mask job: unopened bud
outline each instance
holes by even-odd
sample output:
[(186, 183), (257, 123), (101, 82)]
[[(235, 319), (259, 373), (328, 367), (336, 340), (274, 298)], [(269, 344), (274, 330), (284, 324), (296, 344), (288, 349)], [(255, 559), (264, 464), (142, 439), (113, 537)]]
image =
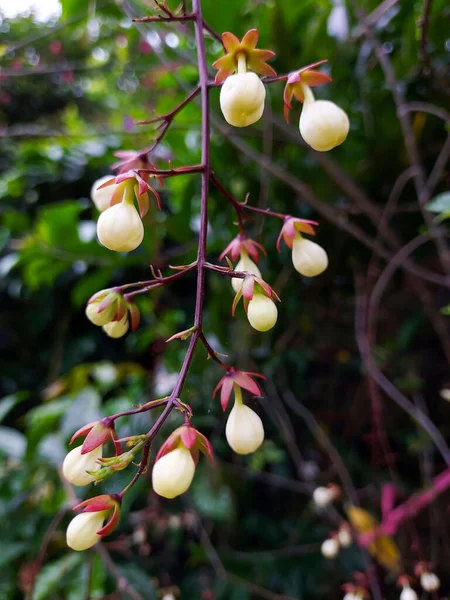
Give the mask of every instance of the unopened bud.
[(323, 508), (329, 505), (336, 497), (335, 487), (328, 487), (320, 486), (314, 490), (313, 495), (313, 500), (315, 504), (318, 508)]
[(97, 232), (98, 238), (101, 244), (111, 250), (119, 252), (126, 252), (134, 250), (141, 244), (144, 234), (144, 228), (141, 219), (135, 206), (132, 200), (122, 200), (121, 202), (109, 208), (100, 214), (97, 224)]
[(422, 588), (426, 591), (435, 591), (439, 589), (440, 585), (440, 581), (436, 574), (431, 572), (425, 571), (420, 575), (420, 583)]
[(296, 237), (293, 241), (292, 252), (292, 261), (295, 269), (302, 275), (306, 277), (314, 277), (320, 274), (328, 268), (328, 256), (324, 249), (318, 244), (308, 239), (303, 238), (299, 233)]
[(237, 127), (244, 127), (252, 124), (258, 121), (263, 114), (266, 91), (264, 85), (258, 76), (252, 72), (235, 74), (228, 77), (223, 84), (220, 93), (220, 103), (221, 109), (226, 120), (230, 125)]
[(249, 302), (247, 312), (247, 316), (250, 324), (256, 331), (265, 332), (273, 328), (277, 321), (278, 313), (276, 305), (268, 296), (255, 292), (252, 299)]
[(128, 314), (127, 313), (118, 321), (113, 321), (103, 326), (103, 330), (109, 337), (114, 338), (119, 338), (124, 336), (129, 329), (129, 325)]
[(65, 478), (74, 485), (79, 486), (86, 486), (95, 480), (95, 476), (88, 473), (88, 471), (93, 472), (98, 471), (101, 467), (97, 460), (102, 457), (102, 445), (85, 454), (81, 454), (82, 447), (80, 446), (70, 451), (65, 458), (62, 467), (62, 471)]
[(350, 527), (347, 525), (349, 524), (345, 524), (340, 527), (337, 537), (340, 546), (345, 548), (351, 545), (352, 541), (352, 537)]
[(152, 473), (152, 483), (154, 491), (161, 496), (171, 499), (184, 493), (190, 486), (195, 473), (195, 464), (190, 451), (181, 443), (180, 446), (164, 455), (156, 461)]
[(112, 184), (103, 188), (99, 189), (103, 184), (112, 179), (113, 179), (113, 175), (107, 175), (95, 181), (91, 189), (91, 198), (95, 205), (97, 209), (101, 212), (105, 210), (110, 207), (110, 203), (113, 195), (117, 187), (116, 184)]
[(229, 415), (226, 426), (226, 437), (230, 446), (236, 453), (244, 455), (253, 453), (260, 447), (264, 440), (264, 430), (262, 421), (258, 414), (247, 406), (243, 404), (240, 388), (238, 392), (235, 403)]
[[(241, 257), (236, 265), (235, 270), (245, 272), (261, 277), (261, 273), (258, 267), (245, 250), (241, 251)], [(236, 278), (232, 278), (231, 281), (232, 286), (235, 293), (238, 293), (243, 283), (243, 279)]]
[(93, 512), (84, 512), (74, 517), (68, 526), (66, 534), (67, 545), (74, 550), (79, 551), (85, 550), (95, 545), (101, 538), (97, 532), (101, 530), (107, 515), (108, 510)]
[(326, 540), (322, 543), (321, 550), (323, 556), (327, 558), (334, 558), (338, 555), (339, 549), (339, 545), (338, 540), (334, 538), (331, 538)]
[(418, 597), (415, 591), (408, 585), (409, 586), (405, 586), (400, 594), (400, 600), (418, 600)]
[(315, 100), (310, 89), (304, 86), (305, 94), (305, 100), (303, 106), (299, 124), (300, 132), (305, 142), (315, 150), (322, 152), (328, 151), (343, 143), (347, 136), (349, 131), (349, 120), (347, 114), (339, 107), (335, 103), (324, 100)]

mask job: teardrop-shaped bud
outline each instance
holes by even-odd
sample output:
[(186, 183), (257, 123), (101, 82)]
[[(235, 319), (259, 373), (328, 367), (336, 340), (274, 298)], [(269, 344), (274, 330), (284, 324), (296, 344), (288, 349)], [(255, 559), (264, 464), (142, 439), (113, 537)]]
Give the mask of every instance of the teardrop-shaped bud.
[(248, 302), (247, 315), (248, 319), (251, 326), (258, 331), (265, 332), (273, 328), (277, 321), (278, 315), (278, 311), (274, 302), (268, 297), (262, 294), (255, 292), (252, 299)]
[(328, 257), (326, 251), (318, 244), (308, 239), (303, 238), (299, 233), (293, 241), (292, 248), (292, 262), (297, 272), (306, 277), (314, 277), (319, 275), (327, 269), (328, 265)]
[(347, 136), (349, 131), (349, 120), (347, 114), (339, 107), (334, 103), (326, 100), (310, 101), (305, 100), (302, 110), (299, 124), (300, 132), (305, 142), (315, 150), (322, 152), (328, 151), (343, 143)]
[(262, 421), (258, 414), (250, 408), (241, 402), (236, 401), (229, 415), (226, 426), (226, 436), (229, 446), (237, 453), (243, 455), (252, 453), (258, 449), (264, 440), (264, 430)]
[(189, 450), (182, 443), (180, 446), (169, 452), (157, 460), (153, 468), (152, 475), (152, 483), (154, 491), (161, 496), (171, 499), (184, 493), (190, 486), (195, 473), (195, 463)]
[(141, 244), (144, 234), (144, 228), (138, 212), (133, 203), (123, 200), (123, 201), (110, 207), (101, 214), (97, 223), (97, 233), (100, 243), (111, 250), (119, 252), (126, 252), (134, 250)]
[(102, 445), (89, 452), (81, 455), (82, 447), (80, 446), (75, 448), (68, 453), (65, 458), (62, 467), (62, 471), (65, 478), (74, 485), (79, 486), (86, 486), (95, 480), (95, 476), (88, 473), (88, 471), (94, 472), (99, 470), (102, 466), (97, 462), (102, 456)]
[(67, 545), (74, 550), (79, 551), (85, 550), (95, 545), (102, 538), (97, 532), (101, 530), (104, 522), (109, 511), (108, 510), (93, 512), (84, 512), (74, 517), (67, 528), (66, 537)]
[(266, 91), (264, 85), (258, 76), (252, 72), (235, 74), (228, 77), (223, 84), (220, 93), (220, 103), (221, 109), (226, 120), (230, 125), (237, 127), (246, 127), (258, 121), (263, 114)]

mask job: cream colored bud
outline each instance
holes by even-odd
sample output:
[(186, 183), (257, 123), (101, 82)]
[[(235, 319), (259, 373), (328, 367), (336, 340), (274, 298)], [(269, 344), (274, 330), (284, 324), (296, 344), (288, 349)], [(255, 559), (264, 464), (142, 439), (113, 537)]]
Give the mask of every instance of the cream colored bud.
[(116, 313), (117, 309), (116, 302), (112, 302), (110, 305), (100, 312), (98, 312), (99, 306), (103, 300), (102, 298), (89, 303), (88, 303), (86, 307), (85, 313), (88, 319), (94, 324), (98, 326), (103, 326), (110, 322), (114, 317)]
[(292, 261), (295, 269), (301, 274), (306, 277), (314, 277), (320, 274), (326, 270), (328, 266), (328, 257), (326, 251), (318, 244), (299, 235), (293, 240), (292, 253)]
[(103, 330), (109, 337), (114, 338), (119, 338), (124, 336), (127, 332), (129, 328), (129, 322), (127, 313), (125, 313), (121, 320), (117, 321), (112, 321), (103, 326)]
[[(241, 251), (241, 257), (236, 265), (235, 270), (238, 271), (247, 272), (256, 276), (261, 277), (261, 273), (258, 267), (245, 250)], [(237, 278), (232, 278), (231, 283), (234, 290), (236, 294), (240, 289), (244, 280)]]
[(126, 252), (134, 250), (141, 244), (144, 234), (144, 228), (140, 217), (133, 203), (124, 200), (101, 213), (97, 223), (97, 232), (98, 238), (101, 244), (111, 250), (119, 252)]
[(230, 75), (222, 85), (220, 95), (220, 103), (221, 109), (226, 120), (230, 125), (237, 127), (243, 127), (248, 126), (258, 121), (263, 114), (266, 91), (264, 85), (258, 76), (252, 72)]
[(347, 526), (343, 526), (339, 529), (337, 538), (339, 543), (341, 547), (345, 548), (351, 545), (352, 541), (352, 537), (350, 528)]
[(87, 471), (98, 471), (102, 466), (97, 462), (102, 456), (102, 445), (85, 454), (81, 455), (81, 446), (79, 446), (70, 451), (65, 458), (62, 467), (62, 471), (65, 478), (74, 485), (79, 486), (86, 486), (95, 480), (94, 476), (90, 475)]
[(402, 591), (400, 595), (400, 600), (418, 600), (418, 597), (416, 593), (411, 587), (407, 586), (405, 586)]
[(359, 600), (359, 596), (354, 595), (354, 594), (349, 592), (344, 595), (343, 600)]
[(332, 102), (324, 100), (305, 100), (302, 110), (299, 124), (300, 132), (305, 142), (315, 150), (322, 152), (328, 151), (343, 143), (347, 136), (349, 131), (349, 120), (347, 115), (342, 109)]
[(264, 430), (262, 421), (258, 414), (240, 401), (236, 401), (229, 415), (226, 426), (226, 437), (229, 445), (236, 453), (244, 455), (253, 453), (260, 447), (264, 440)]
[(325, 487), (322, 486), (315, 489), (313, 493), (313, 500), (315, 504), (318, 508), (323, 508), (329, 505), (335, 498), (335, 492), (333, 488)]
[(274, 302), (268, 297), (259, 293), (255, 293), (253, 297), (249, 302), (248, 306), (247, 315), (250, 324), (256, 331), (265, 332), (273, 328), (277, 321), (278, 311)]
[(102, 527), (108, 512), (106, 509), (105, 511), (89, 512), (84, 512), (74, 517), (67, 528), (66, 537), (67, 545), (74, 550), (79, 551), (85, 550), (95, 545), (101, 538), (97, 533)]
[(109, 208), (112, 197), (114, 193), (117, 188), (117, 184), (112, 184), (103, 188), (98, 189), (101, 185), (114, 178), (112, 175), (107, 175), (95, 181), (91, 189), (91, 198), (95, 205), (98, 210), (102, 212)]
[(177, 448), (169, 452), (157, 460), (153, 468), (152, 475), (152, 483), (154, 491), (161, 496), (171, 499), (184, 493), (190, 486), (195, 473), (195, 463), (189, 450), (183, 444)]
[(429, 572), (423, 572), (420, 577), (420, 583), (422, 588), (426, 591), (435, 591), (439, 589), (440, 585), (440, 581), (436, 574)]
[(323, 542), (321, 547), (321, 551), (324, 557), (329, 558), (335, 558), (339, 551), (339, 544), (336, 538), (330, 538)]

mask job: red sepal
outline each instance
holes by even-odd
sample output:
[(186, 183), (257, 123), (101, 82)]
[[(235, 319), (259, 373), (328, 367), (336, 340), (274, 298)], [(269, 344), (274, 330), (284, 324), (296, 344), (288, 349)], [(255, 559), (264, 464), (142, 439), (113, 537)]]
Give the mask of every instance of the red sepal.
[(225, 375), (219, 382), (215, 389), (214, 389), (212, 397), (215, 398), (217, 392), (221, 387), (220, 400), (223, 411), (225, 411), (228, 405), (232, 390), (235, 384), (256, 396), (261, 396), (261, 391), (257, 383), (251, 377), (257, 377), (265, 379), (263, 375), (253, 372), (240, 371), (232, 367), (228, 369)]
[(205, 454), (213, 465), (213, 454), (212, 447), (206, 437), (197, 430), (191, 424), (186, 424), (175, 429), (161, 447), (155, 459), (156, 462), (165, 455), (177, 448), (180, 442), (189, 450), (196, 464), (197, 464), (199, 452)]
[(244, 234), (238, 234), (227, 246), (219, 257), (221, 261), (229, 253), (233, 261), (236, 260), (241, 253), (243, 249), (247, 251), (250, 256), (256, 261), (260, 260), (258, 251), (260, 251), (264, 254), (267, 254), (263, 246), (255, 241), (249, 238)]
[(313, 87), (331, 82), (331, 77), (325, 73), (313, 69), (327, 62), (327, 60), (322, 60), (304, 67), (296, 71), (290, 73), (287, 79), (283, 95), (284, 107), (284, 114), (286, 122), (289, 122), (289, 110), (292, 108), (291, 103), (293, 95), (294, 97), (301, 102), (305, 101), (301, 82), (309, 86), (309, 87)]
[(306, 233), (310, 235), (315, 235), (314, 226), (318, 226), (318, 222), (315, 221), (302, 219), (290, 216), (287, 216), (284, 221), (282, 228), (276, 242), (276, 248), (280, 253), (280, 245), (282, 237), (288, 247), (292, 249), (292, 244), (297, 232)]
[(120, 517), (120, 511), (121, 501), (119, 496), (106, 494), (91, 498), (86, 500), (75, 506), (73, 510), (83, 508), (83, 512), (90, 512), (113, 511), (111, 517), (104, 527), (95, 533), (101, 537), (104, 537), (110, 534), (115, 529)]

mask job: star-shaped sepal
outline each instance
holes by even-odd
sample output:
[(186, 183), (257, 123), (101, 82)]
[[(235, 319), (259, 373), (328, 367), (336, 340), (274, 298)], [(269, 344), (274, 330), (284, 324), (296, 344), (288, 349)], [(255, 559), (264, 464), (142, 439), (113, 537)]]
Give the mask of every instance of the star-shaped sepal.
[(196, 465), (198, 462), (200, 452), (206, 456), (207, 456), (211, 463), (214, 464), (213, 452), (211, 444), (206, 437), (193, 427), (189, 422), (175, 429), (172, 433), (162, 445), (155, 459), (155, 463), (162, 457), (178, 447), (182, 443), (190, 452)]
[(247, 68), (254, 72), (264, 76), (276, 76), (275, 70), (265, 62), (275, 56), (274, 52), (270, 50), (256, 49), (259, 34), (257, 29), (250, 29), (240, 41), (233, 33), (225, 32), (221, 35), (226, 54), (214, 62), (212, 66), (218, 70), (215, 79), (215, 83), (221, 83), (229, 76), (236, 72), (238, 67), (238, 55), (245, 54)]
[(291, 103), (293, 97), (303, 103), (304, 101), (304, 94), (302, 84), (306, 84), (310, 87), (314, 87), (320, 85), (328, 83), (331, 81), (331, 77), (325, 73), (315, 70), (315, 68), (327, 62), (327, 60), (322, 60), (304, 67), (297, 71), (291, 72), (288, 77), (286, 83), (283, 96), (284, 106), (284, 115), (286, 122), (289, 122), (289, 112), (292, 108)]

